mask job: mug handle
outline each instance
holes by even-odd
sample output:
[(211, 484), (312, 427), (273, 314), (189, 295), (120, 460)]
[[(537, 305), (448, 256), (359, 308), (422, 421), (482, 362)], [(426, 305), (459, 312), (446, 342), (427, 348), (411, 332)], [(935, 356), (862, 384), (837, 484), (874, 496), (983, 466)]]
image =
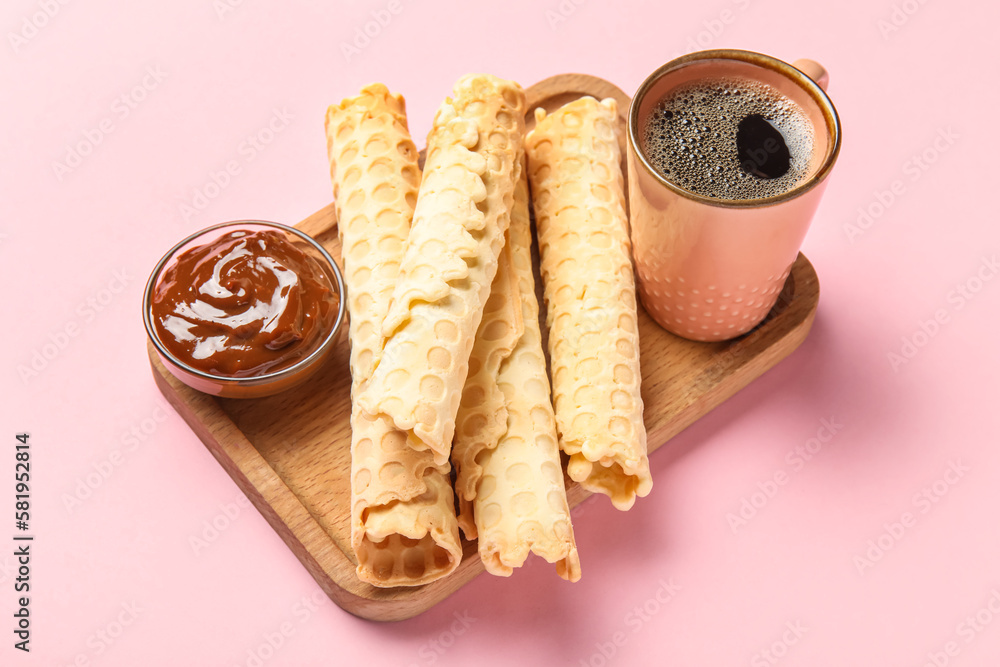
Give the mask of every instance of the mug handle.
[(821, 89), (826, 90), (829, 82), (829, 75), (826, 69), (816, 61), (808, 59), (800, 59), (793, 62), (792, 65), (801, 71), (818, 84)]

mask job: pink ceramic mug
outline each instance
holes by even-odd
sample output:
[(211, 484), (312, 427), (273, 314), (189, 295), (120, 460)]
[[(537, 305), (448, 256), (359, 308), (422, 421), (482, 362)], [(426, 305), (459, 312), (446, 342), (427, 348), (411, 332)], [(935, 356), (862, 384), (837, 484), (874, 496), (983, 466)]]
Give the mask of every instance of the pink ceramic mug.
[[(737, 50), (713, 50), (689, 54), (669, 62), (644, 81), (633, 98), (628, 117), (628, 168), (631, 229), (640, 298), (650, 316), (668, 331), (692, 340), (715, 341), (730, 339), (750, 331), (763, 320), (774, 305), (792, 267), (839, 152), (841, 140), (840, 124), (835, 108), (823, 90), (827, 80), (825, 69), (810, 60), (796, 61), (799, 68), (762, 54)], [(659, 100), (677, 86), (715, 77), (736, 77), (767, 83), (802, 109), (813, 128), (813, 151), (803, 177), (786, 193), (760, 199), (717, 199), (689, 191), (658, 172), (643, 152), (642, 133)]]

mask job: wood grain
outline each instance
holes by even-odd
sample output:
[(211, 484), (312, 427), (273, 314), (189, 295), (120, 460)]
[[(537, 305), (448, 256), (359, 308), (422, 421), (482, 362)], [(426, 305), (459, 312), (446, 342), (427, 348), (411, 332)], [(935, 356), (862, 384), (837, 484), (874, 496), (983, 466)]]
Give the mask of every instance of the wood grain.
[[(190, 389), (167, 372), (150, 343), (148, 351), (154, 378), (160, 390), (335, 603), (359, 617), (383, 621), (404, 620), (427, 610), (484, 571), (474, 543), (463, 542), (464, 558), (451, 576), (417, 588), (379, 589), (357, 579), (349, 525), (350, 479), (350, 397), (349, 344), (344, 333), (326, 366), (303, 385), (277, 396), (258, 399), (218, 399)], [(820, 288), (809, 260), (800, 254), (774, 309), (758, 328), (734, 341), (700, 344), (677, 337), (660, 328), (639, 306), (642, 388), (650, 453), (790, 354), (807, 336), (815, 315)], [(588, 75), (568, 74), (547, 79), (528, 89), (529, 127), (533, 124), (533, 107), (551, 110), (584, 94), (617, 99), (623, 124), (630, 99), (611, 83)], [(335, 258), (341, 257), (332, 203), (296, 225), (322, 243)], [(590, 495), (571, 482), (566, 491), (572, 508)], [(590, 576), (600, 576), (594, 565)]]

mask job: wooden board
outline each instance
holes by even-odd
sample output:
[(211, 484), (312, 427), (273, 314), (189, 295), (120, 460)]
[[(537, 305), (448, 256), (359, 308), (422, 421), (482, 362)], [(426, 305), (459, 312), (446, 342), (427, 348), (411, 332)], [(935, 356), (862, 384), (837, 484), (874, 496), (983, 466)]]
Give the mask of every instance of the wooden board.
[[(259, 399), (220, 399), (197, 392), (180, 383), (164, 368), (150, 344), (149, 357), (157, 386), (335, 603), (356, 616), (383, 621), (407, 619), (428, 609), (484, 571), (474, 543), (464, 542), (464, 558), (454, 574), (422, 587), (381, 589), (359, 581), (355, 573), (356, 562), (350, 544), (350, 399), (349, 342), (342, 334), (328, 364), (304, 385), (277, 396)], [(657, 326), (639, 306), (639, 318), (643, 400), (650, 453), (787, 356), (805, 339), (814, 318), (820, 290), (812, 265), (800, 254), (774, 309), (758, 328), (733, 342), (697, 343), (676, 337)], [(623, 123), (630, 98), (609, 82), (585, 75), (560, 75), (541, 82), (528, 90), (529, 107), (543, 106), (551, 110), (583, 94), (617, 98)], [(298, 227), (320, 241), (336, 259), (341, 255), (332, 203), (299, 223)], [(567, 489), (571, 508), (590, 495), (572, 482)], [(588, 576), (600, 576), (599, 565), (592, 563)], [(529, 127), (533, 122), (533, 112), (529, 110)]]

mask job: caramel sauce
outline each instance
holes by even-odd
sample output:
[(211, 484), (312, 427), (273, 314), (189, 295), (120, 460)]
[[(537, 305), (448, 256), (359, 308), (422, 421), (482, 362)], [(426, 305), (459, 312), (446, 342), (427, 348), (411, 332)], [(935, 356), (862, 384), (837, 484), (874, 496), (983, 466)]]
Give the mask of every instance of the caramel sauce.
[(197, 370), (228, 377), (258, 376), (287, 368), (318, 349), (334, 324), (339, 306), (337, 293), (321, 264), (276, 231), (233, 231), (209, 243), (186, 250), (164, 273), (152, 296), (152, 314), (161, 342), (178, 360)]

